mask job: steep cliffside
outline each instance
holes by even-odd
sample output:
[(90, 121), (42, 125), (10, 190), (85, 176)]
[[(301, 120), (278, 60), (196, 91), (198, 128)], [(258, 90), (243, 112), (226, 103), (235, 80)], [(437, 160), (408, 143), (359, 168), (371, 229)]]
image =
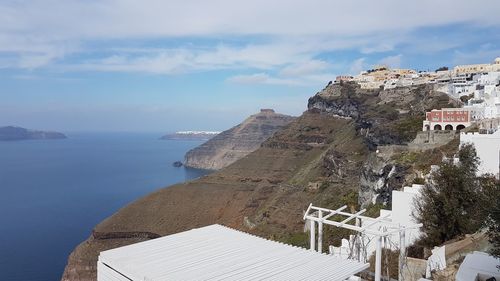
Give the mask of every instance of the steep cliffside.
[(231, 164), (259, 148), (261, 144), (279, 130), (294, 120), (294, 117), (276, 113), (270, 109), (263, 109), (260, 113), (250, 116), (240, 124), (228, 130), (224, 131), (201, 145), (187, 152), (185, 158), (185, 166), (196, 168), (214, 170), (218, 170)]
[[(200, 179), (162, 189), (132, 203), (96, 226), (91, 236), (77, 247), (70, 257), (62, 281), (84, 281), (96, 280), (96, 260), (99, 252), (111, 248), (174, 233), (201, 226), (218, 223), (273, 239), (300, 245), (306, 245), (306, 236), (303, 232), (304, 224), (301, 217), (310, 202), (329, 208), (336, 208), (345, 204), (358, 208), (358, 193), (363, 189), (368, 196), (360, 201), (387, 200), (387, 194), (404, 180), (406, 173), (404, 169), (392, 173), (393, 168), (387, 165), (399, 165), (404, 168), (408, 167), (388, 157), (384, 163), (378, 164), (376, 149), (384, 145), (404, 144), (417, 133), (409, 121), (418, 118), (421, 109), (428, 109), (438, 103), (448, 103), (448, 98), (425, 87), (405, 89), (413, 98), (401, 102), (397, 93), (385, 99), (380, 98), (387, 92), (362, 90), (355, 84), (330, 85), (309, 100), (309, 110), (261, 144), (260, 148), (225, 168)], [(340, 235), (325, 236), (325, 243), (336, 242)]]
[[(406, 145), (415, 139), (421, 128), (425, 112), (434, 108), (455, 107), (459, 105), (456, 101), (451, 99), (443, 93), (434, 90), (434, 86), (430, 84), (396, 88), (387, 90), (375, 89), (361, 89), (356, 83), (344, 83), (342, 84), (329, 84), (308, 101), (309, 110), (353, 120), (355, 122), (358, 133), (363, 136), (370, 152), (360, 174), (359, 185), (358, 203), (363, 207), (373, 204), (381, 204), (386, 205), (390, 204), (392, 190), (400, 188), (412, 171), (410, 165), (404, 165), (394, 160), (395, 155), (418, 149), (414, 142), (411, 148)], [(433, 146), (421, 146), (422, 149), (437, 148)], [(453, 140), (453, 136), (447, 139), (449, 141)], [(379, 154), (380, 149), (386, 153)], [(444, 141), (441, 145), (448, 143)]]

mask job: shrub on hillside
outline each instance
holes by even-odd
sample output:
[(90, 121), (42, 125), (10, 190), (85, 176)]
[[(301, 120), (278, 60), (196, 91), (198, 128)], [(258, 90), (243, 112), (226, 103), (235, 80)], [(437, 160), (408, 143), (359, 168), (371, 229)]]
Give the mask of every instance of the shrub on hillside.
[(424, 188), (420, 200), (415, 202), (417, 212), (415, 216), (418, 222), (423, 224), (422, 230), (423, 236), (421, 241), (424, 246), (430, 247), (441, 244), (446, 241), (468, 233), (473, 233), (483, 226), (492, 208), (493, 202), (498, 196), (498, 192), (494, 188), (491, 177), (476, 177), (479, 161), (473, 145), (465, 145), (458, 151), (459, 164), (455, 164), (451, 161), (442, 162), (438, 171), (433, 174), (431, 183)]
[(489, 253), (498, 258), (500, 258), (500, 181), (489, 180), (489, 184), (493, 187), (489, 189), (493, 192), (487, 196), (495, 202), (489, 211), (489, 216), (487, 221), (489, 241), (493, 246)]
[(394, 129), (401, 139), (407, 142), (409, 142), (413, 140), (416, 136), (418, 132), (422, 130), (422, 121), (424, 117), (419, 115), (417, 116), (409, 116), (405, 118), (401, 118), (398, 122), (395, 123), (394, 128)]

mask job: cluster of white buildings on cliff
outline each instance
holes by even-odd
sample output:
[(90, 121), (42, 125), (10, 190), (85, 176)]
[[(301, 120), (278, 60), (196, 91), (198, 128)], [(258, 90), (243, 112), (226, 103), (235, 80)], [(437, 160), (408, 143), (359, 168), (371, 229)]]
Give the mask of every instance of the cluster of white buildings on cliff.
[(422, 126), (422, 131), (439, 131), (443, 130), (460, 131), (474, 124), (480, 131), (476, 133), (460, 133), (461, 144), (468, 143), (474, 144), (482, 163), (479, 168), (479, 173), (491, 173), (500, 178), (500, 56), (491, 63), (483, 64), (459, 65), (450, 70), (442, 69), (431, 72), (420, 72), (410, 69), (391, 69), (385, 66), (378, 66), (354, 76), (338, 76), (335, 82), (348, 81), (356, 82), (364, 89), (392, 89), (392, 88), (425, 84), (433, 85), (435, 90), (446, 94), (456, 100), (461, 100), (464, 105), (460, 108), (446, 108), (434, 109), (426, 113)]
[(372, 69), (362, 72), (355, 76), (343, 75), (336, 77), (336, 82), (345, 81), (353, 81), (358, 83), (363, 89), (377, 89), (381, 87), (388, 89), (405, 86), (424, 84), (436, 84), (436, 88), (458, 98), (463, 95), (473, 93), (476, 89), (475, 85), (485, 85), (494, 86), (500, 72), (500, 57), (489, 64), (483, 64), (461, 65), (455, 67), (451, 70), (446, 69), (433, 71), (418, 71), (411, 69), (392, 69), (387, 66), (383, 65), (376, 66)]
[(467, 102), (463, 109), (468, 111), (470, 116), (469, 121), (500, 117), (500, 57), (489, 64), (481, 64), (461, 65), (457, 66), (450, 70), (439, 70), (432, 72), (420, 72), (410, 69), (392, 69), (386, 66), (377, 66), (370, 70), (362, 72), (355, 76), (338, 76), (335, 82), (346, 81), (353, 81), (359, 84), (363, 89), (380, 89), (378, 88), (390, 89), (400, 87), (424, 84), (432, 84), (437, 91), (443, 92), (456, 99), (461, 99)]
[(464, 101), (464, 106), (460, 109), (450, 108), (436, 109), (426, 114), (426, 120), (423, 125), (423, 130), (459, 130), (469, 126), (475, 121), (500, 118), (500, 57), (488, 64), (459, 65), (450, 70), (446, 69), (429, 72), (424, 72), (411, 69), (392, 69), (386, 66), (378, 66), (354, 76), (343, 75), (336, 78), (335, 82), (348, 81), (356, 82), (364, 89), (390, 89), (398, 87), (426, 84), (433, 85), (436, 91), (444, 92), (454, 99)]

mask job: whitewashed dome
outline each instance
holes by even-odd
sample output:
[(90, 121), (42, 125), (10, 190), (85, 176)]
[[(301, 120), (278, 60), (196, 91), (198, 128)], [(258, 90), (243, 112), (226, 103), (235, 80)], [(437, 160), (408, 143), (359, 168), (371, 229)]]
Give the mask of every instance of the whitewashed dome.
[(500, 64), (500, 57), (497, 57), (494, 61), (495, 64)]

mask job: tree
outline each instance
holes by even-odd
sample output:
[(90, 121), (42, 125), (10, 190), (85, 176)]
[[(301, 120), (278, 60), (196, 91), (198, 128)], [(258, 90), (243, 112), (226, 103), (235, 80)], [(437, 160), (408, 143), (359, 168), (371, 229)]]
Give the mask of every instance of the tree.
[(473, 93), (469, 95), (466, 95), (460, 96), (460, 100), (464, 103), (466, 103), (475, 96), (474, 95)]
[(483, 184), (479, 177), (476, 176), (479, 162), (475, 149), (472, 144), (462, 146), (458, 153), (459, 163), (455, 164), (451, 161), (444, 161), (440, 166), (439, 170), (433, 174), (431, 182), (423, 189), (421, 199), (415, 202), (417, 212), (415, 216), (418, 222), (423, 224), (422, 230), (423, 236), (421, 241), (424, 246), (430, 247), (441, 244), (446, 241), (467, 233), (472, 233), (478, 230), (483, 224), (488, 215), (484, 205), (486, 199), (482, 189)]
[(439, 67), (439, 68), (435, 70), (435, 72), (442, 71), (446, 71), (450, 69), (446, 66), (441, 66), (443, 67)]
[(497, 181), (493, 183), (492, 194), (488, 194), (489, 198), (494, 201), (492, 208), (489, 211), (489, 216), (487, 221), (489, 241), (493, 246), (489, 253), (493, 255), (500, 259), (500, 181), (496, 180)]

